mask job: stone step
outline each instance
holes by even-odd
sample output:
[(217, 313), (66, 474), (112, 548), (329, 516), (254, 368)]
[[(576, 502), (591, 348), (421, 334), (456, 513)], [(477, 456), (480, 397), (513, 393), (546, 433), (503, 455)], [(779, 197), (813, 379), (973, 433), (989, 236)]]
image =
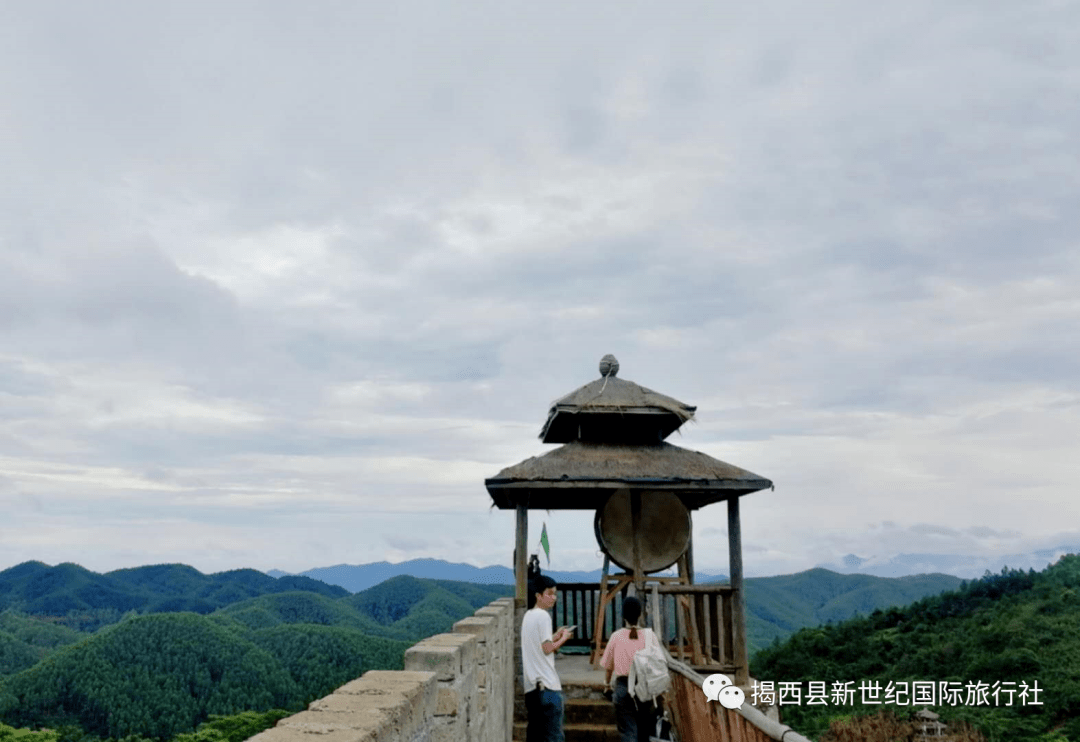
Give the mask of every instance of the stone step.
[[(601, 695), (602, 684), (595, 688), (582, 688), (575, 685), (564, 686), (564, 730), (566, 742), (618, 742), (618, 735), (613, 704)], [(526, 716), (523, 698), (517, 698), (515, 705), (515, 720), (513, 732), (513, 740), (523, 742), (526, 738)]]
[[(617, 729), (614, 724), (565, 723), (564, 728), (565, 742), (619, 742), (619, 737)], [(526, 738), (526, 730), (527, 724), (523, 722), (515, 722), (512, 739), (516, 742), (524, 742)]]
[[(607, 724), (615, 725), (615, 716), (614, 705), (605, 698), (564, 698), (564, 717), (566, 723)], [(516, 721), (524, 721), (528, 718), (523, 701), (515, 705), (515, 713), (514, 717)]]
[(565, 718), (567, 723), (599, 724), (610, 725), (615, 725), (615, 716), (614, 705), (605, 699), (568, 699), (565, 703)]
[[(564, 731), (567, 742), (618, 742), (618, 737), (613, 704), (605, 699), (581, 698), (567, 698), (564, 705), (565, 713)], [(514, 740), (524, 741), (527, 725), (523, 719), (519, 719), (514, 725)]]

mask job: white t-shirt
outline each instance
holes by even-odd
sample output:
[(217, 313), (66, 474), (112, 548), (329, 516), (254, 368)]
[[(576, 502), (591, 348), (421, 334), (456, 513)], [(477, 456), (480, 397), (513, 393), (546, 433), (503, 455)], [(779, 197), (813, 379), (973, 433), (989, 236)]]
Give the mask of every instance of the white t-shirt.
[(561, 691), (561, 684), (555, 668), (555, 653), (545, 654), (541, 646), (543, 642), (553, 640), (553, 630), (551, 616), (546, 610), (534, 607), (525, 613), (521, 631), (521, 640), (524, 692), (535, 690), (538, 681), (542, 682), (546, 689)]

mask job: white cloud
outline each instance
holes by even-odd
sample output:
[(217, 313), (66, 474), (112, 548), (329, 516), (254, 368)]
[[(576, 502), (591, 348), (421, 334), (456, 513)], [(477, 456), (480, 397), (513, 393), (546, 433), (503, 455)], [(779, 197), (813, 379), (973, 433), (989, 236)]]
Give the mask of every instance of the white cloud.
[[(743, 7), (700, 4), (675, 7), (482, 4), (445, 13), (432, 2), (313, 9), (269, 1), (259, 11), (191, 2), (166, 16), (153, 5), (117, 0), (107, 13), (73, 4), (24, 6), (8, 14), (0, 77), (7, 113), (0, 126), (5, 175), (0, 191), (0, 493), (11, 506), (17, 540), (0, 539), (0, 567), (29, 559), (76, 559), (103, 569), (162, 560), (299, 570), (324, 564), (431, 556), (481, 563), (509, 560), (513, 518), (490, 511), (482, 479), (545, 449), (535, 438), (551, 401), (595, 377), (599, 356), (614, 351), (624, 377), (699, 406), (698, 421), (672, 440), (774, 479), (777, 491), (752, 494), (742, 503), (747, 572), (792, 571), (856, 554), (888, 561), (893, 553), (957, 547), (984, 555), (1056, 548), (1060, 523), (1080, 515), (1071, 495), (1078, 418), (1076, 205), (1080, 182), (1072, 145), (1080, 129), (1074, 6), (1043, 1), (1015, 7), (917, 2), (888, 8), (844, 1), (812, 10), (784, 0)], [(546, 517), (564, 569), (597, 566), (590, 513), (556, 513)], [(698, 513), (699, 569), (725, 567), (726, 514), (720, 505)]]

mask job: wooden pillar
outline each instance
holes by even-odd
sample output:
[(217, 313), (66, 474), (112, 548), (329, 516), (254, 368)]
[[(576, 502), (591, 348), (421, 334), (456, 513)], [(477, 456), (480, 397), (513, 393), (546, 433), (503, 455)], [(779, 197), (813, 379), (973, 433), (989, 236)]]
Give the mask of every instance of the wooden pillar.
[(686, 580), (688, 584), (694, 584), (693, 542), (693, 534), (692, 511), (688, 509), (687, 513), (690, 524), (688, 544), (685, 554), (686, 556)]
[(515, 584), (515, 603), (518, 608), (524, 608), (527, 604), (527, 556), (528, 512), (526, 506), (519, 503), (517, 507), (515, 551), (514, 556)]
[(728, 499), (728, 525), (730, 581), (732, 589), (732, 621), (734, 660), (737, 669), (734, 684), (741, 687), (749, 686), (748, 660), (744, 595), (743, 590), (743, 576), (740, 521), (738, 496), (733, 496)]
[(630, 494), (632, 541), (633, 561), (633, 578), (637, 593), (643, 594), (645, 573), (642, 566), (641, 542), (641, 491), (636, 489), (630, 489)]

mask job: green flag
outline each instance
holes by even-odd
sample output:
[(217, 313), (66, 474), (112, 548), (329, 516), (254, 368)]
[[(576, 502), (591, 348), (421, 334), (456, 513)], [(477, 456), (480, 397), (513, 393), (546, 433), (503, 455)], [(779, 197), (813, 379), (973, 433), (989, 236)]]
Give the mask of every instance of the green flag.
[(550, 566), (550, 548), (546, 528), (546, 521), (543, 525), (540, 539), (540, 543), (547, 559), (548, 566)]

